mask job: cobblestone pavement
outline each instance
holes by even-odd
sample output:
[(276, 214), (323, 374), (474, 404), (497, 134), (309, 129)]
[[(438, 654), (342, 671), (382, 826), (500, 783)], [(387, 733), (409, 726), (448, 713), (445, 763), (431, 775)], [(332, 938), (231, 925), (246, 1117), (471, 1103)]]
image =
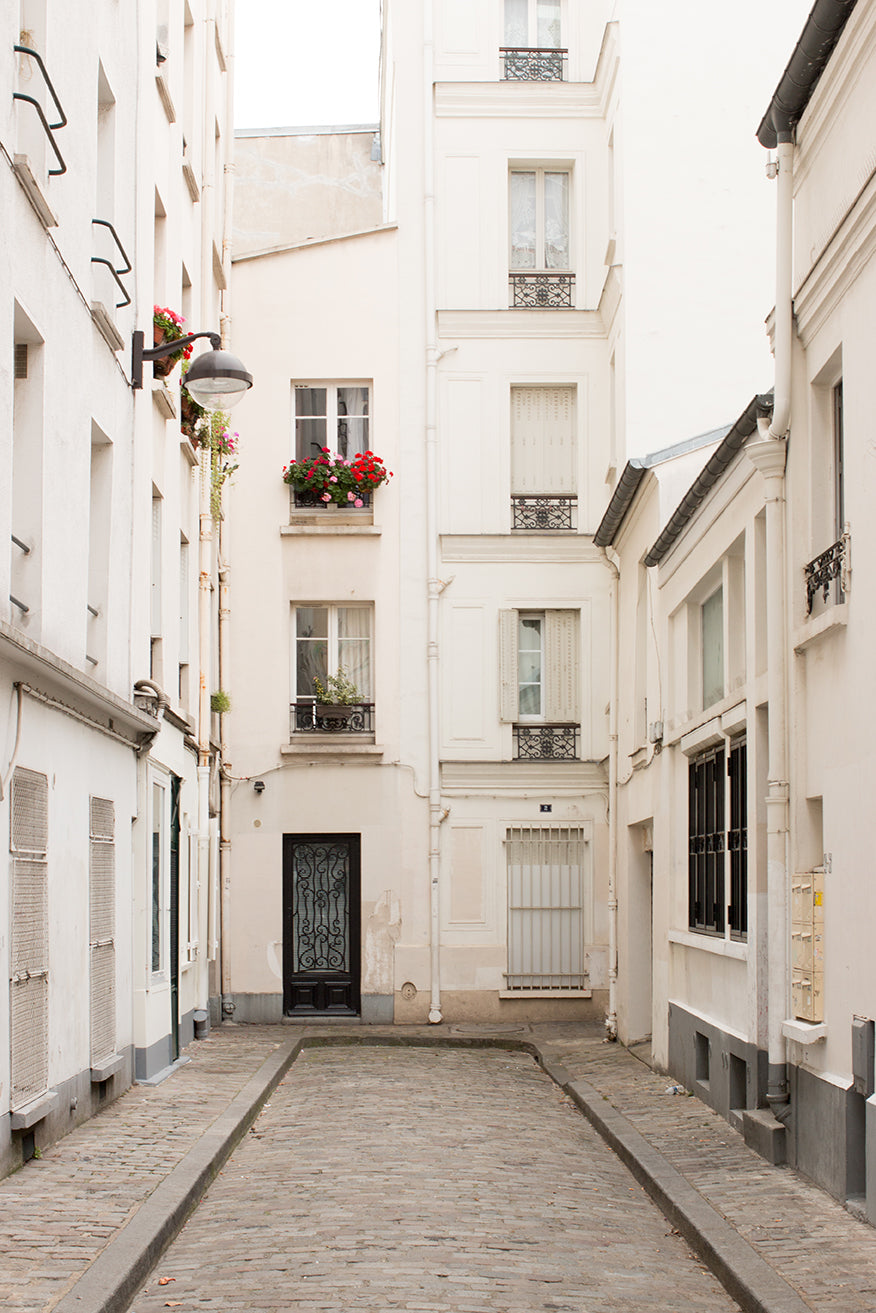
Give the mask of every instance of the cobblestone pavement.
[(460, 1313), (529, 1313), (542, 1309), (597, 1313), (644, 1313), (688, 1308), (708, 1312), (736, 1308), (590, 1126), (528, 1055), (484, 1050), (337, 1047), (305, 1050), (160, 1264), (148, 1288), (133, 1304), (134, 1313), (163, 1313), (169, 1305), (185, 1310), (349, 1310)]
[(285, 1038), (279, 1028), (220, 1029), (190, 1049), (195, 1057), (159, 1086), (137, 1086), (0, 1184), (0, 1309), (21, 1313), (49, 1309), (105, 1246), (230, 1101), (269, 1053)]
[[(876, 1231), (858, 1221), (821, 1190), (788, 1169), (771, 1167), (747, 1148), (738, 1133), (697, 1100), (666, 1095), (668, 1082), (619, 1045), (605, 1045), (593, 1030), (572, 1025), (487, 1027), (450, 1025), (437, 1028), (346, 1027), (317, 1032), (312, 1028), (225, 1026), (189, 1048), (190, 1062), (157, 1087), (138, 1086), (0, 1185), (0, 1312), (19, 1313), (100, 1309), (109, 1268), (115, 1281), (139, 1270), (129, 1259), (164, 1203), (192, 1175), (191, 1161), (213, 1161), (215, 1146), (227, 1142), (227, 1127), (261, 1081), (264, 1061), (275, 1068), (296, 1038), (417, 1043), (526, 1043), (600, 1094), (606, 1110), (613, 1107), (743, 1239), (742, 1250), (758, 1255), (818, 1313), (876, 1313)], [(394, 1146), (395, 1123), (430, 1129), (445, 1159), (471, 1240), (472, 1273), (494, 1261), (504, 1280), (517, 1279), (527, 1254), (533, 1262), (530, 1174), (543, 1163), (553, 1163), (555, 1193), (538, 1196), (549, 1221), (559, 1212), (564, 1224), (555, 1230), (558, 1283), (530, 1282), (528, 1309), (574, 1307), (577, 1313), (599, 1313), (603, 1306), (580, 1295), (559, 1296), (564, 1282), (586, 1281), (589, 1272), (564, 1266), (578, 1246), (564, 1234), (576, 1219), (567, 1191), (590, 1196), (589, 1229), (599, 1228), (595, 1262), (611, 1268), (602, 1298), (613, 1292), (616, 1272), (626, 1282), (643, 1215), (655, 1216), (628, 1176), (615, 1188), (589, 1160), (591, 1133), (584, 1119), (538, 1071), (531, 1058), (492, 1051), (486, 1071), (496, 1073), (507, 1063), (514, 1089), (525, 1072), (524, 1130), (561, 1118), (567, 1151), (561, 1155), (554, 1138), (524, 1144), (510, 1099), (493, 1108), (494, 1123), (470, 1135), (464, 1154), (444, 1138), (444, 1111), (462, 1093), (444, 1097), (429, 1083), (409, 1089), (403, 1078), (408, 1049), (366, 1048), (385, 1075), (387, 1098), (362, 1150), (380, 1158), (380, 1136)], [(350, 1259), (349, 1285), (323, 1308), (357, 1307), (343, 1301), (373, 1266), (385, 1219), (374, 1204), (366, 1159), (357, 1184), (325, 1194), (332, 1175), (317, 1155), (332, 1152), (337, 1130), (329, 1128), (311, 1155), (310, 1176), (288, 1176), (296, 1161), (279, 1150), (258, 1172), (242, 1168), (239, 1153), (226, 1164), (222, 1186), (244, 1170), (281, 1185), (269, 1191), (271, 1205), (299, 1201), (306, 1187), (336, 1204), (331, 1232), (350, 1249), (350, 1203), (359, 1199), (372, 1209), (374, 1233)], [(364, 1051), (356, 1049), (306, 1050), (292, 1066), (286, 1090), (310, 1089), (323, 1053), (347, 1073), (328, 1084), (333, 1098), (353, 1099), (335, 1124), (346, 1132), (359, 1115), (348, 1064)], [(427, 1234), (415, 1211), (410, 1218), (426, 1270), (439, 1285), (434, 1308), (445, 1309), (452, 1269), (436, 1266), (451, 1254), (448, 1196), (433, 1192), (438, 1224)], [(297, 1307), (318, 1309), (317, 1225), (302, 1210), (295, 1242), (307, 1270)], [(395, 1146), (392, 1181), (393, 1229), (404, 1235), (411, 1196), (426, 1168), (412, 1160), (406, 1168)], [(251, 1261), (244, 1263), (238, 1281), (245, 1286), (250, 1267), (265, 1259), (263, 1227), (272, 1216), (256, 1202), (248, 1216)], [(487, 1199), (470, 1181), (481, 1162), (519, 1173), (516, 1191), (504, 1183)], [(698, 1268), (657, 1215), (662, 1232), (648, 1254), (676, 1253), (675, 1267), (687, 1276)], [(609, 1226), (603, 1211), (621, 1198), (631, 1220), (623, 1231)], [(495, 1136), (508, 1128), (513, 1131), (514, 1153), (494, 1161), (490, 1151)], [(165, 1286), (158, 1308), (187, 1308), (176, 1293), (183, 1272)], [(671, 1297), (665, 1310), (728, 1308), (724, 1305)], [(487, 1250), (484, 1235), (495, 1224), (504, 1249)], [(474, 1281), (466, 1313), (487, 1308)], [(266, 1147), (261, 1123), (243, 1149)], [(298, 1135), (297, 1122), (279, 1135), (283, 1151)], [(150, 1240), (139, 1248), (146, 1264), (159, 1249)], [(473, 1108), (482, 1106), (480, 1084), (465, 1097)], [(439, 1057), (479, 1057), (481, 1052), (453, 1049)], [(601, 1228), (612, 1232), (611, 1243), (630, 1244), (630, 1251), (611, 1250)], [(593, 1170), (600, 1176), (596, 1188), (579, 1185)], [(169, 1253), (160, 1263), (155, 1277), (168, 1272)], [(416, 1095), (419, 1113), (408, 1112)]]
[(769, 1264), (819, 1313), (876, 1313), (876, 1230), (854, 1218), (840, 1203), (791, 1169), (772, 1167), (746, 1146), (743, 1139), (727, 1122), (694, 1097), (666, 1096), (667, 1078), (654, 1073), (621, 1046), (584, 1041), (570, 1031), (565, 1039), (560, 1028), (541, 1046), (544, 1054), (565, 1065), (572, 1077), (582, 1077), (601, 1092), (736, 1229)]

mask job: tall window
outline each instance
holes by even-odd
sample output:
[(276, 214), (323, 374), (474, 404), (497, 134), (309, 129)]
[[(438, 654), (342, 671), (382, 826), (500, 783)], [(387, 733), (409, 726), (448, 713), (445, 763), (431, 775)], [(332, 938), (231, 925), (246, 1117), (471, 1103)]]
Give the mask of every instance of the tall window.
[(360, 695), (352, 701), (370, 702), (372, 698), (372, 667), (371, 646), (372, 606), (301, 605), (293, 609), (294, 652), (293, 685), (293, 700), (299, 702), (316, 701), (315, 678), (325, 688), (329, 677), (336, 677), (340, 671)]
[(505, 0), (504, 38), (506, 47), (523, 47), (543, 49), (558, 49), (561, 44), (561, 0)]
[(153, 975), (163, 970), (165, 949), (164, 922), (164, 908), (165, 898), (164, 889), (166, 864), (165, 849), (168, 834), (165, 814), (166, 790), (162, 784), (152, 783), (151, 857), (151, 913), (150, 936), (150, 968)]
[(844, 431), (843, 408), (843, 384), (841, 379), (833, 391), (834, 498), (835, 539), (839, 540), (843, 536), (845, 521), (844, 474)]
[(579, 685), (579, 612), (571, 610), (523, 611), (500, 611), (500, 720), (514, 725), (515, 759), (537, 759), (572, 760), (577, 759), (580, 716)]
[(553, 530), (575, 528), (576, 497), (575, 388), (568, 387), (514, 387), (511, 391), (511, 466), (512, 522), (515, 529)]
[(747, 931), (747, 752), (745, 740), (738, 740), (731, 744), (728, 754), (724, 747), (716, 747), (694, 758), (689, 765), (689, 924), (691, 929), (724, 934), (726, 925), (734, 937), (743, 938)]
[(89, 876), (90, 910), (89, 923), (91, 1064), (98, 1065), (116, 1052), (115, 880), (114, 805), (111, 800), (93, 797), (90, 801), (90, 839)]
[(589, 899), (588, 845), (583, 829), (564, 827), (522, 827), (507, 830), (506, 841), (508, 888), (508, 970), (506, 977), (508, 991), (581, 991), (589, 986), (584, 947), (590, 933), (587, 918)]
[(570, 270), (570, 171), (538, 167), (512, 170), (510, 176), (510, 225), (511, 239), (510, 266), (512, 271), (566, 271)]
[(294, 454), (296, 460), (301, 461), (319, 454), (323, 448), (328, 448), (346, 459), (370, 449), (370, 386), (366, 383), (296, 383), (293, 388), (294, 428)]
[(48, 896), (48, 783), (47, 776), (17, 767), (13, 775), (10, 814), (11, 919), (10, 958), (11, 1108), (17, 1109), (43, 1093), (48, 1085), (48, 995), (49, 979)]

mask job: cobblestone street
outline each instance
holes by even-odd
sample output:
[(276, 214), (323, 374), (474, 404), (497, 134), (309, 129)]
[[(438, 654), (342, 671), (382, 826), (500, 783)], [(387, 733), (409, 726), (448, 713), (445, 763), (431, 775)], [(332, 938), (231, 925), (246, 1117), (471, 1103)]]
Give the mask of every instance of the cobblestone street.
[(410, 1310), (416, 1313), (557, 1310), (593, 1313), (736, 1309), (734, 1304), (598, 1136), (529, 1056), (509, 1052), (403, 1048), (329, 1048), (304, 1051), (132, 1306), (139, 1313), (161, 1313), (170, 1306), (185, 1310)]

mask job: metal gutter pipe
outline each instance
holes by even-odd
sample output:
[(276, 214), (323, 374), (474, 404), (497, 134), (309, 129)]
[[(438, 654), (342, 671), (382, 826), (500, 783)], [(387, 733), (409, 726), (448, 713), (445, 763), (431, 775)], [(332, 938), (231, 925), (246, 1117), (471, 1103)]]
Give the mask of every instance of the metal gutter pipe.
[(618, 1037), (617, 1008), (618, 960), (617, 836), (618, 752), (618, 675), (619, 641), (619, 559), (614, 549), (603, 548), (605, 563), (612, 572), (610, 592), (610, 682), (609, 705), (609, 817), (608, 892), (609, 933), (609, 1007), (605, 1023), (606, 1037), (614, 1042)]
[(443, 1020), (440, 993), (440, 903), (441, 869), (440, 830), (443, 817), (440, 793), (439, 722), (439, 651), (438, 638), (439, 600), (442, 586), (438, 576), (437, 413), (437, 371), (439, 355), (437, 346), (435, 292), (435, 210), (433, 92), (434, 66), (434, 0), (425, 0), (423, 61), (424, 231), (426, 386), (425, 438), (426, 442), (426, 510), (428, 598), (427, 651), (429, 737), (429, 812), (430, 944), (431, 985), (429, 1022), (436, 1025)]

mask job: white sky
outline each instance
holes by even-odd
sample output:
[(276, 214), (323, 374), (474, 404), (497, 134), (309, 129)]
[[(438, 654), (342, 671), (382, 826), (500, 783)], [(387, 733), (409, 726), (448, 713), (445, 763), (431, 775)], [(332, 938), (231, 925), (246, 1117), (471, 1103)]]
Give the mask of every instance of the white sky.
[(379, 0), (235, 0), (235, 127), (242, 128), (360, 124), (378, 121)]

